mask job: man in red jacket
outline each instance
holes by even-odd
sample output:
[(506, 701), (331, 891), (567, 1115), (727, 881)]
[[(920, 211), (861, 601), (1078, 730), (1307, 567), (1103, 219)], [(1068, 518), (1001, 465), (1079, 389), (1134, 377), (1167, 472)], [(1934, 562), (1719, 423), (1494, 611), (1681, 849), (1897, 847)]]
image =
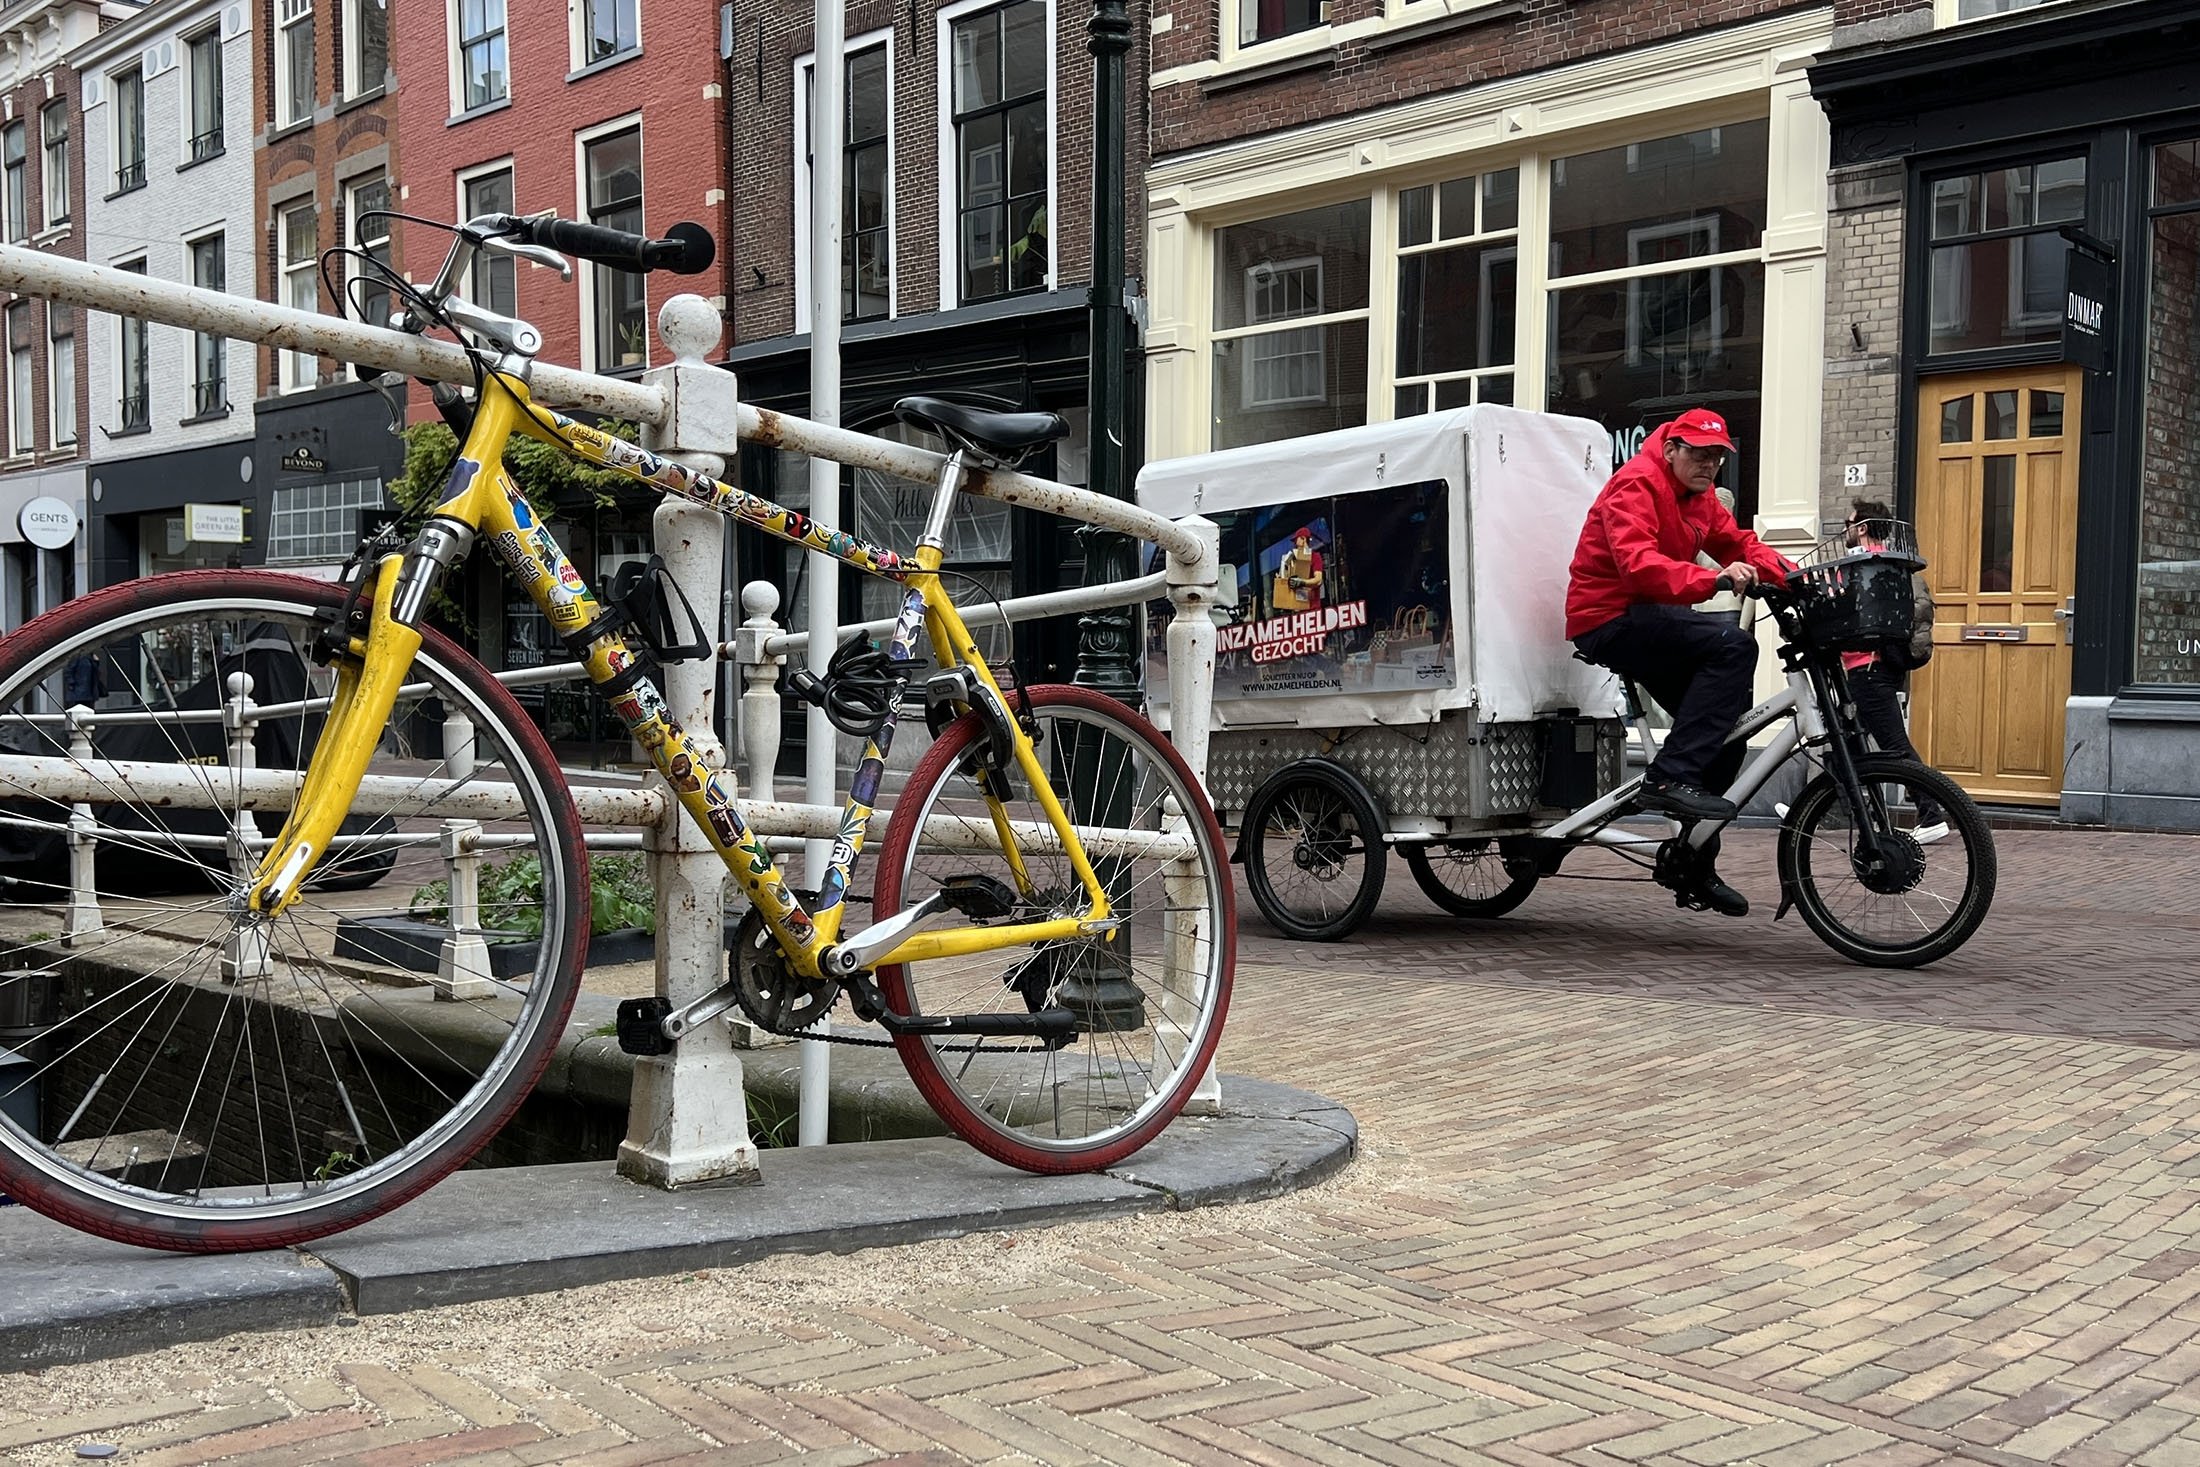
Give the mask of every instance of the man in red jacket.
[[(1738, 523), (1710, 489), (1734, 447), (1721, 414), (1698, 407), (1653, 431), (1640, 451), (1614, 474), (1590, 509), (1571, 565), (1565, 632), (1584, 658), (1637, 681), (1671, 714), (1674, 722), (1645, 778), (1638, 805), (1688, 821), (1728, 821), (1738, 813), (1733, 803), (1712, 791), (1729, 786), (1744, 756), (1744, 744), (1725, 740), (1735, 721), (1750, 705), (1757, 645), (1731, 621), (1691, 609), (1721, 591), (1744, 590), (1762, 578), (1784, 577), (1789, 563)], [(1748, 900), (1717, 877), (1715, 839), (1692, 861), (1678, 842), (1659, 862), (1660, 879), (1678, 890), (1680, 901), (1737, 916), (1747, 914)], [(1697, 559), (1705, 552), (1725, 568), (1713, 571)]]

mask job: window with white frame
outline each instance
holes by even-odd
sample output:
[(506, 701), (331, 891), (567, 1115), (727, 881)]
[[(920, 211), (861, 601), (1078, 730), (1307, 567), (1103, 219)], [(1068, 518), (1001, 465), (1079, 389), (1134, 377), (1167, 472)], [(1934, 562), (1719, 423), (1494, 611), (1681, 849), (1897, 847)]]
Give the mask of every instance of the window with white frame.
[[(194, 332), (192, 413), (196, 418), (224, 413), (228, 406), (226, 395), (226, 339), (217, 333)], [(193, 286), (201, 289), (220, 292), (226, 290), (225, 234), (216, 233), (188, 243)]]
[(218, 26), (190, 37), (185, 41), (188, 96), (188, 159), (194, 163), (224, 152), (224, 91), (220, 32)]
[(361, 512), (384, 508), (384, 485), (379, 477), (368, 476), (279, 488), (273, 493), (265, 558), (270, 562), (285, 561), (335, 562), (345, 559), (359, 544)]
[(30, 227), (27, 198), (27, 129), (23, 122), (14, 122), (0, 132), (0, 169), (4, 169), (4, 194), (0, 194), (0, 207), (4, 207), (4, 227), (6, 241), (19, 244), (28, 238)]
[(114, 192), (119, 193), (142, 187), (146, 182), (145, 159), (144, 84), (142, 68), (132, 67), (110, 78), (115, 177)]
[(637, 0), (581, 0), (574, 12), (576, 25), (574, 62), (576, 69), (640, 49)]
[[(637, 124), (582, 141), (582, 180), (587, 222), (611, 229), (644, 234), (641, 130)], [(642, 366), (647, 358), (647, 309), (644, 276), (600, 266), (587, 266), (594, 369), (601, 371)]]
[(1979, 20), (2037, 7), (2053, 0), (1951, 0), (1938, 0), (1943, 24), (1950, 20), (1961, 21)]
[(71, 209), (69, 179), (69, 104), (65, 99), (45, 105), (41, 114), (42, 123), (45, 224), (49, 228), (69, 220)]
[(2058, 232), (2063, 224), (2082, 223), (2086, 215), (2087, 159), (2081, 155), (2016, 164), (1932, 180), (1929, 186), (1928, 353), (1939, 354), (2042, 342), (2059, 336), (2064, 307), (2066, 244)]
[[(516, 282), (516, 260), (508, 254), (483, 250), (476, 252), (465, 285), (466, 298), (483, 308), (504, 316), (517, 315)], [(461, 177), (461, 219), (470, 219), (485, 213), (512, 213), (515, 208), (514, 172), (510, 163)]]
[(1401, 417), (1480, 402), (1512, 403), (1518, 315), (1519, 170), (1508, 167), (1402, 189), (1397, 193), (1398, 289), (1394, 414)]
[(31, 309), (28, 303), (18, 302), (6, 307), (5, 319), (9, 356), (9, 449), (12, 456), (28, 455), (36, 449)]
[(505, 99), (509, 93), (505, 0), (455, 0), (457, 15), (457, 99), (460, 112), (469, 112)]
[(1237, 0), (1238, 17), (1237, 34), (1239, 46), (1243, 47), (1277, 39), (1328, 24), (1330, 19), (1330, 0)]
[[(281, 302), (295, 309), (312, 311), (320, 309), (315, 274), (318, 255), (318, 207), (310, 200), (285, 207), (280, 213), (281, 275)], [(280, 391), (293, 391), (312, 387), (318, 384), (318, 362), (313, 354), (286, 350), (280, 353)]]
[(1217, 229), (1214, 234), (1212, 446), (1221, 449), (1362, 424), (1367, 420), (1371, 203), (1364, 198)]
[(56, 448), (75, 444), (77, 440), (77, 411), (75, 333), (73, 309), (49, 304), (48, 383), (50, 442)]
[(354, 249), (368, 259), (347, 259), (349, 303), (366, 323), (386, 327), (391, 315), (391, 300), (387, 276), (366, 263), (372, 259), (387, 272), (391, 262), (390, 190), (385, 176), (377, 172), (346, 184), (346, 213)]
[(389, 56), (389, 0), (344, 0), (343, 18), (344, 26), (343, 89), (346, 96), (359, 98), (385, 87)]
[[(118, 324), (118, 432), (125, 433), (145, 430), (150, 424), (149, 377), (149, 324), (140, 318), (122, 317)], [(146, 260), (140, 258), (117, 266), (121, 271), (146, 274)]]
[(275, 125), (282, 128), (311, 119), (315, 97), (315, 24), (313, 0), (278, 0), (279, 11), (275, 71)]
[(950, 25), (952, 85), (951, 122), (955, 209), (956, 295), (964, 304), (1047, 287), (1050, 266), (1049, 197), (1052, 153), (1051, 102), (1048, 93), (1048, 9), (1044, 0), (1014, 0), (1008, 4), (956, 18)]
[[(890, 181), (888, 47), (881, 43), (850, 51), (845, 57), (841, 155), (842, 233), (841, 294), (844, 321), (880, 320), (889, 314), (891, 291), (891, 185)], [(805, 107), (797, 121), (804, 154), (805, 178), (802, 203), (795, 225), (797, 258), (807, 264), (809, 244), (809, 211), (807, 206), (814, 155), (814, 63), (806, 61), (801, 64), (800, 88)]]

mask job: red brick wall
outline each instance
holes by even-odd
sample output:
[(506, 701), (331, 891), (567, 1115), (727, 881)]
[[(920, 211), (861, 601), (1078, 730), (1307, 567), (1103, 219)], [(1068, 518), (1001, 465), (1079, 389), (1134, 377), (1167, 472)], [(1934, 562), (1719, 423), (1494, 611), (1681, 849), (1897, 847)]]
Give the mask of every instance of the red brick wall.
[[(452, 124), (449, 73), (455, 40), (440, 5), (406, 6), (407, 24), (392, 37), (393, 67), (405, 80), (397, 101), (397, 124), (405, 139), (406, 209), (425, 218), (455, 221), (459, 209), (458, 172), (506, 158), (512, 161), (516, 212), (552, 210), (569, 219), (584, 214), (576, 135), (638, 113), (641, 122), (644, 226), (655, 235), (681, 220), (702, 223), (721, 244), (720, 262), (706, 275), (653, 275), (647, 285), (652, 365), (665, 359), (655, 332), (655, 312), (671, 294), (724, 295), (726, 224), (748, 205), (708, 201), (725, 186), (723, 99), (706, 93), (722, 87), (716, 0), (645, 0), (640, 7), (640, 55), (567, 79), (573, 68), (565, 8), (511, 3), (507, 5), (510, 105)], [(582, 366), (582, 264), (569, 284), (548, 270), (521, 263), (516, 270), (518, 314), (542, 330), (545, 362)], [(415, 277), (424, 280), (438, 270), (450, 236), (418, 225), (404, 225), (405, 257)]]
[[(386, 176), (391, 182), (393, 208), (404, 208), (396, 192), (402, 177), (396, 143), (395, 104), (387, 93), (357, 102), (341, 96), (342, 5), (323, 2), (315, 6), (315, 118), (271, 137), (275, 107), (274, 75), (277, 7), (273, 0), (258, 0), (255, 11), (253, 59), (255, 202), (261, 225), (254, 292), (263, 300), (280, 300), (280, 242), (270, 192), (309, 174), (314, 179), (313, 196), (320, 206), (318, 244), (322, 251), (350, 242), (341, 184), (353, 181), (347, 162), (377, 148), (387, 148)], [(279, 379), (276, 352), (259, 351), (259, 382), (262, 395), (272, 392)], [(390, 10), (392, 59), (403, 24), (422, 12), (418, 6), (402, 7), (393, 2)], [(347, 368), (324, 358), (320, 365), (322, 382), (336, 380)], [(402, 235), (392, 239), (392, 261), (402, 273), (406, 259)], [(322, 286), (320, 308), (331, 314), (348, 313)]]
[[(795, 297), (794, 60), (812, 49), (811, 5), (802, 0), (738, 4), (727, 102), (736, 123), (730, 178), (736, 200), (734, 293), (731, 304), (737, 343), (790, 335), (797, 317)], [(852, 38), (891, 26), (895, 310), (902, 317), (939, 311), (940, 199), (949, 182), (940, 158), (939, 0), (857, 0), (846, 8), (845, 33)], [(1087, 283), (1091, 277), (1091, 182), (1093, 150), (1093, 62), (1086, 47), (1090, 0), (1054, 0), (1055, 164), (1053, 227), (1056, 288)], [(1126, 63), (1126, 272), (1132, 279), (1142, 274), (1146, 145), (1144, 108), (1150, 28), (1146, 0), (1135, 0), (1130, 9), (1133, 42)]]
[[(27, 245), (65, 259), (85, 260), (84, 227), (87, 182), (78, 73), (65, 63), (57, 63), (14, 91), (5, 123), (24, 123), (27, 167), (25, 192), (31, 224)], [(34, 421), (33, 452), (9, 461), (12, 468), (71, 460), (85, 453), (89, 425), (87, 312), (31, 299), (28, 330), (32, 344)], [(57, 448), (51, 442), (52, 424), (49, 357), (50, 315), (72, 322), (75, 336), (76, 442)], [(46, 218), (42, 112), (51, 101), (63, 104), (69, 118), (69, 221), (57, 230)], [(13, 345), (0, 338), (0, 411), (13, 412), (3, 395), (12, 390), (6, 351)], [(4, 307), (19, 297), (0, 291), (0, 323), (5, 323)], [(8, 446), (7, 419), (0, 417), (0, 452)]]
[[(1237, 72), (1165, 85), (1154, 94), (1153, 149), (1155, 156), (1294, 127), (1673, 38), (1807, 6), (1806, 0), (1681, 0), (1650, 7), (1633, 0), (1526, 0), (1521, 7), (1494, 5), (1486, 18), (1433, 25), (1418, 40), (1396, 30), (1339, 42), (1321, 63), (1261, 80), (1247, 80)], [(1158, 71), (1218, 57), (1222, 0), (1162, 0), (1172, 15), (1172, 28), (1154, 41), (1154, 65)], [(1382, 13), (1382, 0), (1332, 0), (1331, 27)], [(1240, 53), (1249, 68), (1257, 67), (1264, 47)]]

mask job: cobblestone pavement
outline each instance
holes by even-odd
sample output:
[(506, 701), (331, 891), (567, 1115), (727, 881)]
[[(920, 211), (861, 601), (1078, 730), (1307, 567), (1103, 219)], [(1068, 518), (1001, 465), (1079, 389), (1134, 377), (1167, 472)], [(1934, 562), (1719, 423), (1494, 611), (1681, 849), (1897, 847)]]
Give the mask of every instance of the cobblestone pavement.
[[(722, 1461), (1236, 1463), (1765, 1464), (2200, 1464), (2200, 994), (2200, 839), (2005, 831), (2003, 888), (1988, 930), (1960, 957), (1922, 974), (1874, 974), (1833, 959), (1800, 924), (1680, 914), (1651, 888), (1550, 882), (1515, 916), (1474, 931), (1432, 914), (1400, 869), (1383, 917), (1355, 942), (1317, 949), (1272, 940), (1250, 915), (1226, 1062), (1335, 1096), (1361, 1119), (1366, 1152), (1339, 1180), (1277, 1202), (808, 1259), (167, 1350), (126, 1361), (0, 1378), (0, 1454), (58, 1463), (85, 1439), (119, 1442), (132, 1464)], [(1741, 885), (1769, 904), (1769, 840), (1745, 833), (1729, 857)]]

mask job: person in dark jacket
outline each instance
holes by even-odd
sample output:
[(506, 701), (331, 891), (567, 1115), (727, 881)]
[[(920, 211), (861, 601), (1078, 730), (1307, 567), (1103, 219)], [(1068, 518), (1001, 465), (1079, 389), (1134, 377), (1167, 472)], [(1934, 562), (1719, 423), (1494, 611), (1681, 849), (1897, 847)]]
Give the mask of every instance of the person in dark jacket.
[[(1564, 632), (1583, 658), (1639, 682), (1673, 717), (1672, 725), (1644, 779), (1639, 807), (1688, 821), (1733, 819), (1735, 804), (1712, 791), (1728, 786), (1739, 770), (1745, 746), (1726, 737), (1751, 700), (1757, 643), (1731, 621), (1691, 609), (1722, 591), (1745, 591), (1760, 579), (1784, 577), (1791, 564), (1736, 521), (1710, 489), (1734, 447), (1721, 414), (1698, 407), (1653, 431), (1640, 451), (1613, 475), (1590, 508), (1571, 566)], [(1674, 842), (1659, 863), (1660, 879), (1676, 889), (1681, 902), (1737, 916), (1747, 914), (1748, 900), (1717, 877), (1715, 840), (1690, 861), (1684, 845)], [(1716, 571), (1700, 561), (1703, 554), (1721, 564)]]
[[(1842, 657), (1858, 722), (1880, 750), (1917, 762), (1923, 762), (1908, 736), (1899, 698), (1907, 678), (1903, 669), (1889, 664), (1883, 652), (1843, 652)], [(1844, 524), (1845, 544), (1859, 551), (1883, 550), (1895, 524), (1891, 509), (1881, 501), (1856, 499)], [(1915, 833), (1928, 840), (1946, 834), (1945, 814), (1936, 802), (1921, 796), (1917, 804)]]

